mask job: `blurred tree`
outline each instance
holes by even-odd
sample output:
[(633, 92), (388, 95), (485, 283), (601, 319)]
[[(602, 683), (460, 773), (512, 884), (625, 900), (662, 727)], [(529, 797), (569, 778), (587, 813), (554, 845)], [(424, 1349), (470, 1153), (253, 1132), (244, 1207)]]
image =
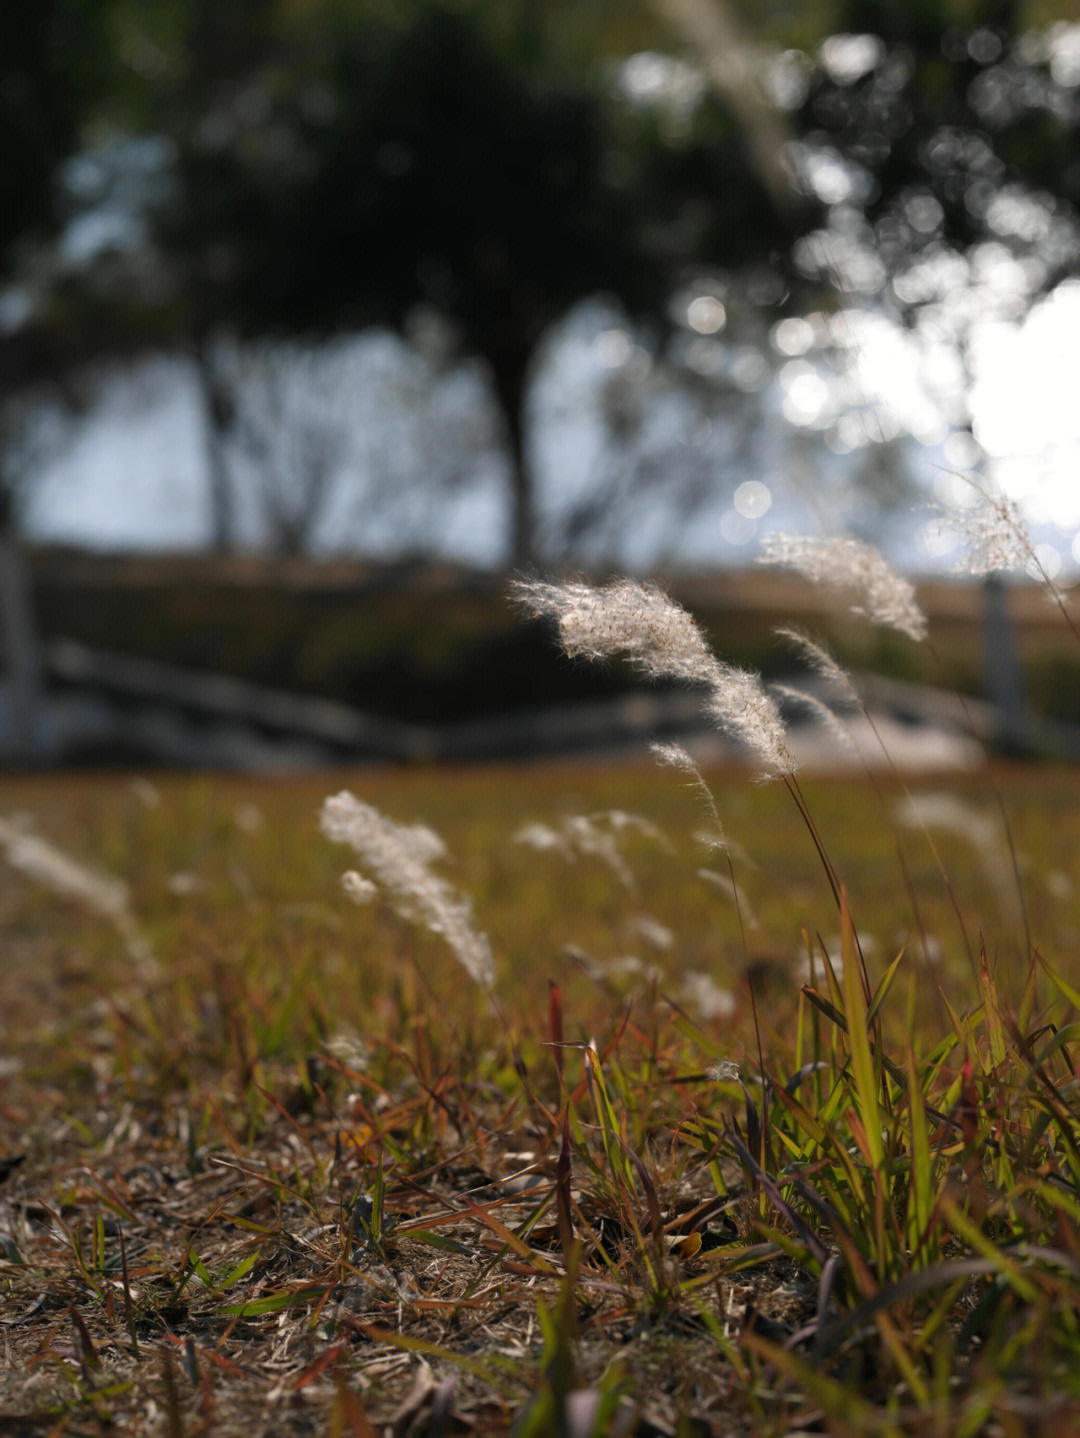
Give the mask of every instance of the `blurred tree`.
[[(801, 184), (825, 202), (829, 223), (798, 248), (797, 264), (807, 278), (888, 307), (911, 326), (931, 315), (945, 325), (950, 308), (961, 346), (973, 313), (988, 314), (995, 268), (1016, 314), (1075, 268), (1080, 254), (1080, 32), (1066, 27), (1026, 33), (1020, 26), (1025, 7), (1013, 0), (972, 0), (965, 5), (920, 3), (902, 7), (871, 0), (848, 0), (839, 19), (841, 31), (822, 45), (816, 64), (809, 65), (794, 121), (802, 138), (794, 157)], [(957, 298), (976, 288), (980, 291), (964, 312)]]
[[(818, 164), (818, 179), (848, 192), (835, 195), (827, 225), (804, 245), (800, 259), (806, 276), (835, 284), (865, 307), (892, 315), (911, 331), (929, 357), (951, 356), (955, 373), (943, 407), (956, 439), (961, 468), (973, 486), (969, 500), (993, 497), (993, 462), (978, 442), (983, 435), (970, 408), (977, 336), (988, 319), (1020, 323), (1039, 299), (1080, 268), (1080, 25), (1065, 23), (1026, 29), (1027, 6), (1016, 0), (972, 0), (969, 4), (892, 6), (880, 0), (848, 0), (840, 20), (846, 35), (827, 40), (806, 91), (799, 122), (807, 138), (803, 179), (813, 187), (815, 161), (831, 156), (834, 175)], [(1031, 752), (1037, 740), (1011, 645), (1004, 591), (992, 573), (987, 576), (987, 682), (996, 715), (994, 742), (1012, 753)]]
[[(28, 240), (46, 235), (55, 225), (54, 172), (58, 162), (73, 151), (88, 103), (112, 78), (112, 64), (106, 40), (104, 6), (94, 0), (9, 0), (0, 19), (0, 268), (0, 278), (7, 279), (17, 267)], [(9, 458), (10, 431), (16, 423), (11, 395), (34, 365), (5, 322), (0, 329), (0, 637), (7, 670), (10, 722), (10, 754), (19, 762), (29, 762), (38, 750), (43, 679), (30, 587), (17, 538), (16, 465)]]
[[(0, 339), (5, 382), (58, 373), (81, 357), (122, 346), (191, 344), (203, 375), (219, 543), (228, 544), (233, 517), (222, 443), (235, 419), (234, 397), (215, 360), (218, 328), (233, 324), (241, 335), (315, 336), (385, 321), (407, 331), (417, 308), (438, 311), (456, 326), (458, 350), (483, 359), (500, 403), (513, 472), (513, 559), (533, 551), (534, 509), (527, 458), (524, 400), (539, 338), (577, 300), (601, 290), (663, 332), (674, 287), (693, 271), (754, 271), (743, 288), (771, 304), (832, 306), (834, 293), (894, 306), (911, 324), (955, 285), (957, 256), (973, 274), (989, 243), (1014, 252), (1029, 284), (1048, 286), (1071, 264), (1070, 215), (1080, 196), (1076, 71), (1065, 36), (1024, 30), (1033, 6), (996, 0), (921, 0), (906, 7), (867, 1), (629, 0), (615, 8), (590, 0), (495, 4), (490, 0), (308, 0), (304, 1), (47, 0), (8, 7), (7, 135), (31, 134), (24, 151), (36, 157), (8, 226), (12, 238), (47, 220), (55, 157), (74, 144), (79, 122), (103, 105), (132, 126), (168, 132), (180, 141), (182, 187), (167, 227), (170, 254), (145, 266), (160, 295), (149, 301), (118, 265), (110, 288), (95, 274), (64, 277), (35, 323)], [(606, 57), (684, 47), (714, 87), (677, 117), (617, 99)], [(805, 206), (792, 208), (781, 177), (792, 164)]]
[(687, 266), (732, 267), (763, 256), (780, 265), (797, 231), (747, 156), (744, 133), (719, 100), (703, 105), (700, 124), (677, 143), (640, 126), (617, 152), (598, 95), (506, 67), (475, 26), (447, 10), (431, 9), (404, 33), (382, 41), (369, 26), (335, 53), (328, 82), (269, 109), (262, 125), (228, 147), (195, 132), (185, 154), (186, 202), (175, 241), (192, 255), (201, 311), (230, 318), (246, 333), (325, 332), (379, 322), (405, 327), (418, 306), (430, 307), (456, 326), (460, 350), (484, 358), (503, 416), (513, 484), (511, 559), (517, 565), (533, 558), (535, 519), (526, 446), (525, 401), (532, 358), (545, 331), (579, 299), (604, 291), (617, 297), (632, 316), (648, 315), (662, 328), (673, 283)]
[(11, 245), (31, 232), (47, 232), (56, 222), (53, 193), (55, 166), (74, 150), (88, 104), (112, 82), (115, 72), (107, 36), (106, 5), (100, 0), (8, 0), (0, 24), (0, 150), (5, 158), (0, 170), (0, 274), (9, 272), (16, 258)]
[(761, 84), (762, 51), (752, 46), (736, 8), (727, 0), (653, 0), (654, 9), (682, 35), (699, 57), (712, 84), (728, 100), (747, 137), (751, 160), (757, 174), (780, 209), (789, 211), (797, 202), (784, 159), (785, 127), (776, 108), (768, 102)]
[(264, 524), (270, 553), (276, 556), (296, 556), (304, 553), (324, 516), (335, 474), (346, 448), (346, 432), (342, 417), (325, 404), (309, 357), (289, 346), (263, 347), (244, 379), (259, 392), (254, 403), (243, 407), (237, 426), (240, 445), (259, 476)]

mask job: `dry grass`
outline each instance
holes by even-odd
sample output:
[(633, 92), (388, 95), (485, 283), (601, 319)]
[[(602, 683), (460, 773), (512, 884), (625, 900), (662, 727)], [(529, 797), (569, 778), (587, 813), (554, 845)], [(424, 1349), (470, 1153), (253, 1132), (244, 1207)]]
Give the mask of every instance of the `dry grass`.
[[(787, 791), (733, 771), (710, 774), (728, 845), (719, 862), (702, 796), (668, 769), (568, 765), (534, 770), (385, 771), (273, 783), (73, 778), (5, 782), (0, 810), (83, 866), (127, 885), (127, 912), (148, 950), (135, 952), (111, 915), (6, 864), (0, 871), (2, 1051), (0, 1250), (4, 1355), (0, 1423), (10, 1433), (438, 1433), (690, 1433), (1074, 1431), (1077, 1274), (1073, 992), (1028, 963), (1027, 933), (1073, 986), (1079, 919), (1080, 781), (1069, 772), (1002, 770), (953, 785), (916, 786), (922, 830), (900, 785), (805, 783), (801, 792), (855, 911), (874, 1016), (860, 1018), (862, 964)], [(321, 801), (345, 782), (399, 825), (430, 824), (449, 850), (439, 872), (471, 899), (496, 959), (497, 1011), (444, 946), (377, 903), (356, 909), (339, 890), (345, 854), (318, 833)], [(563, 840), (542, 849), (513, 837), (531, 824)], [(997, 787), (1010, 817), (1020, 889), (993, 793)]]

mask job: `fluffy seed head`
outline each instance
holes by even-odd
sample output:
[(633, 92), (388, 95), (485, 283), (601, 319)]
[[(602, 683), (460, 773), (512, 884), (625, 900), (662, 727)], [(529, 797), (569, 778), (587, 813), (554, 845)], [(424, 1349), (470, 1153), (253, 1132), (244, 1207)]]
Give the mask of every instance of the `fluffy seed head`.
[(92, 871), (39, 836), (19, 831), (17, 827), (0, 821), (0, 841), (6, 846), (8, 863), (15, 869), (44, 884), (58, 894), (83, 902), (88, 908), (114, 921), (127, 912), (128, 904), (128, 888), (122, 881)]
[[(473, 980), (490, 990), (494, 982), (494, 966), (488, 940), (472, 926), (469, 902), (449, 882), (432, 872), (430, 864), (444, 852), (441, 839), (424, 826), (399, 826), (386, 819), (378, 810), (345, 791), (324, 801), (320, 822), (323, 833), (331, 840), (349, 844), (359, 854), (378, 887), (383, 889), (401, 917), (418, 922), (444, 938)], [(373, 883), (351, 870), (342, 877), (345, 890), (356, 902), (366, 902), (372, 897)]]
[(580, 855), (596, 858), (607, 865), (627, 888), (634, 888), (633, 874), (619, 850), (616, 836), (624, 830), (633, 829), (670, 848), (666, 837), (657, 827), (639, 815), (615, 809), (588, 815), (564, 815), (559, 830), (538, 822), (528, 823), (514, 835), (514, 841), (528, 846), (538, 851), (554, 851), (571, 863)]
[(6, 858), (11, 867), (46, 886), (59, 895), (83, 903), (91, 910), (111, 921), (124, 941), (131, 957), (141, 963), (152, 961), (151, 949), (130, 910), (128, 886), (122, 881), (90, 869), (43, 838), (28, 831), (18, 823), (0, 818), (0, 849), (6, 850)]
[(800, 651), (810, 667), (831, 685), (839, 697), (857, 707), (861, 707), (861, 702), (851, 679), (825, 647), (794, 627), (780, 627), (775, 630), (777, 636), (788, 640)]
[(688, 751), (682, 746), (674, 742), (658, 742), (651, 743), (650, 748), (658, 765), (677, 768), (685, 772), (695, 779), (699, 777), (697, 766)]
[(565, 653), (595, 659), (626, 654), (643, 672), (654, 678), (669, 678), (700, 684), (707, 688), (706, 710), (719, 725), (756, 753), (770, 771), (777, 774), (793, 774), (794, 765), (785, 745), (784, 730), (777, 706), (765, 691), (758, 677), (717, 661), (691, 615), (657, 587), (622, 579), (599, 588), (582, 583), (553, 584), (527, 580), (514, 583), (512, 595), (533, 613), (554, 618)]
[(709, 683), (715, 661), (693, 617), (656, 587), (622, 579), (600, 588), (581, 583), (550, 584), (537, 581), (517, 581), (511, 586), (514, 597), (534, 614), (552, 616), (557, 624), (561, 646), (569, 656), (597, 659), (624, 654), (652, 677), (667, 677)]
[(711, 687), (706, 709), (720, 728), (733, 735), (761, 758), (769, 771), (779, 775), (794, 774), (795, 765), (786, 745), (786, 734), (777, 704), (764, 689), (758, 676), (731, 666), (717, 663), (716, 679)]
[(849, 537), (827, 539), (778, 533), (766, 537), (761, 558), (765, 562), (782, 564), (795, 569), (811, 581), (854, 593), (852, 611), (895, 629), (918, 641), (926, 637), (927, 621), (915, 598), (914, 587), (894, 570), (875, 547)]
[(1017, 503), (973, 476), (965, 476), (978, 497), (978, 502), (961, 510), (959, 516), (962, 533), (968, 545), (968, 554), (958, 567), (961, 573), (976, 576), (1025, 568), (1036, 555), (1022, 511)]
[(816, 695), (789, 685), (773, 684), (770, 691), (782, 700), (787, 700), (799, 705), (817, 718), (822, 724), (845, 749), (853, 750), (855, 746), (850, 734), (834, 711)]

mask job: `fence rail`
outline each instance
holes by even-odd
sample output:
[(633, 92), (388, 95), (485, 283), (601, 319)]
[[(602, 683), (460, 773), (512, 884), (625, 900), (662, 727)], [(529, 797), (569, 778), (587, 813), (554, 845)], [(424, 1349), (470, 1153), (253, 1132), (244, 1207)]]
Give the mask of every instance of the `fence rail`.
[[(168, 663), (95, 649), (69, 639), (48, 645), (44, 658), (50, 683), (35, 750), (39, 763), (63, 764), (103, 757), (115, 762), (267, 772), (358, 762), (458, 762), (567, 755), (611, 755), (641, 752), (654, 740), (708, 741), (714, 754), (732, 753), (703, 719), (700, 697), (691, 691), (637, 691), (616, 698), (495, 715), (438, 727), (404, 723), (331, 700), (279, 690), (227, 675), (186, 669)], [(868, 675), (855, 681), (868, 709), (925, 736), (926, 744), (911, 751), (932, 754), (935, 734), (943, 756), (958, 736), (991, 744), (1001, 729), (1001, 715), (994, 703), (966, 699), (942, 690)], [(1080, 760), (1080, 729), (1027, 716), (1029, 751)], [(0, 685), (0, 761), (11, 761), (16, 750), (10, 686)], [(795, 732), (806, 731), (812, 720), (795, 708), (790, 716)], [(828, 755), (819, 745), (808, 751)]]

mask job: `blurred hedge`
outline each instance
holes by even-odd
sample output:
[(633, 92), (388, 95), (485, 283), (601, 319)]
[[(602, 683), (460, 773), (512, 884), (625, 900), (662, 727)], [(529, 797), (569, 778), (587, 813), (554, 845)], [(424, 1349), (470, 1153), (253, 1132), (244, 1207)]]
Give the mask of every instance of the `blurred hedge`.
[[(132, 559), (87, 556), (49, 550), (31, 556), (36, 611), (44, 640), (72, 638), (99, 649), (164, 661), (182, 668), (230, 674), (278, 689), (329, 697), (384, 717), (433, 724), (619, 693), (638, 682), (627, 667), (567, 662), (544, 623), (525, 620), (508, 601), (504, 577), (418, 561), (381, 565), (192, 558)], [(779, 624), (796, 625), (828, 644), (845, 667), (980, 692), (983, 682), (982, 596), (977, 585), (939, 582), (919, 587), (930, 617), (933, 650), (849, 616), (831, 594), (786, 575), (758, 570), (659, 579), (701, 622), (719, 656), (769, 677), (792, 668), (792, 649), (773, 632)], [(1080, 653), (1060, 616), (1038, 591), (1019, 587), (1010, 599), (1019, 649), (1027, 664), (1033, 699), (1043, 711), (1074, 719), (1080, 707)]]

